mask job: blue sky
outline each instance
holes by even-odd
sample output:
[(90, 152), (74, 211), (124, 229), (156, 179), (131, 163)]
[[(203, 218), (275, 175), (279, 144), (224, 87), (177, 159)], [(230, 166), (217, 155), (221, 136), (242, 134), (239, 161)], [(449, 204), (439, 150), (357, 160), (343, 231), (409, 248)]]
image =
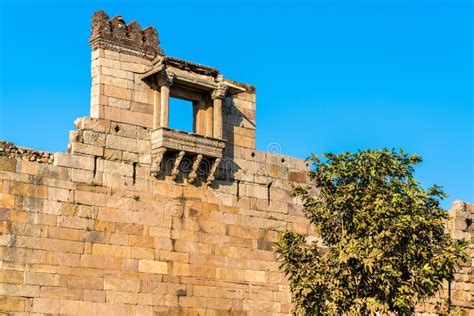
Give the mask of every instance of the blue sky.
[(121, 14), (127, 22), (136, 19), (143, 27), (154, 24), (160, 35), (161, 45), (167, 54), (216, 67), (228, 78), (257, 85), (257, 148), (264, 151), (271, 143), (278, 143), (282, 153), (303, 158), (312, 153), (351, 151), (369, 148), (402, 148), (409, 152), (421, 154), (425, 161), (417, 167), (416, 176), (425, 187), (435, 183), (443, 186), (451, 197), (442, 204), (447, 208), (452, 200), (459, 199), (474, 202), (473, 137), (473, 5), (471, 1), (444, 0), (368, 1), (201, 1), (102, 1), (0, 1), (0, 138), (15, 142), (19, 145), (52, 151), (64, 151), (75, 118), (89, 115), (90, 50), (87, 42), (90, 30), (90, 17), (95, 10), (104, 9), (110, 16)]

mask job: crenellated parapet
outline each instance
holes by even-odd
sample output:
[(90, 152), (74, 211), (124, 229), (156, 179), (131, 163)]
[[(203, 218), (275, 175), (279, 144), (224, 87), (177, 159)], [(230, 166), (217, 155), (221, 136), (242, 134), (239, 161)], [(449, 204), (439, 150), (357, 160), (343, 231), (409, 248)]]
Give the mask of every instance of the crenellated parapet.
[(94, 13), (92, 17), (92, 27), (89, 42), (93, 50), (97, 48), (102, 48), (120, 52), (125, 52), (147, 58), (152, 59), (159, 55), (164, 55), (163, 51), (159, 46), (160, 42), (158, 33), (155, 28), (150, 26), (144, 29), (141, 28), (140, 24), (134, 21), (127, 24), (121, 16), (116, 16), (111, 19), (104, 11), (101, 10)]

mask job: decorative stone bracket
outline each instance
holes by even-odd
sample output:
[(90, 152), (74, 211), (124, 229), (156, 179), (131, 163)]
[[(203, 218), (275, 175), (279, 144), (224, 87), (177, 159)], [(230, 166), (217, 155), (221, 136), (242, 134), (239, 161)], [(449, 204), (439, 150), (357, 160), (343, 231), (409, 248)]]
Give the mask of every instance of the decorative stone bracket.
[(152, 163), (151, 174), (156, 177), (163, 170), (162, 166), (164, 159), (165, 153), (174, 154), (173, 163), (171, 170), (171, 177), (174, 181), (178, 177), (180, 170), (180, 165), (184, 158), (188, 158), (193, 162), (187, 179), (188, 183), (194, 183), (198, 175), (198, 170), (204, 160), (210, 162), (205, 181), (207, 185), (211, 184), (215, 178), (215, 173), (222, 158), (223, 151), (225, 144), (224, 140), (176, 130), (162, 127), (153, 130), (151, 135), (152, 155)]

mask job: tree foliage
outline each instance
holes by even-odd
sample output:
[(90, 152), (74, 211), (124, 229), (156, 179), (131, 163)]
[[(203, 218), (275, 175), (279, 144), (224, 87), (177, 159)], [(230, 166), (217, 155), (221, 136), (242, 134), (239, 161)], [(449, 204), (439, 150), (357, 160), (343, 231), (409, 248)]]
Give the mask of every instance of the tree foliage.
[(440, 288), (443, 280), (451, 279), (457, 265), (466, 259), (465, 242), (453, 240), (445, 231), (444, 224), (449, 214), (439, 206), (439, 201), (446, 196), (439, 186), (434, 186), (426, 190), (413, 178), (414, 165), (422, 161), (419, 156), (384, 149), (361, 151), (357, 153), (325, 154), (323, 160), (315, 156), (310, 157), (313, 167), (309, 174), (318, 191), (317, 195), (310, 187), (297, 187), (293, 195), (300, 198), (304, 204), (303, 211), (322, 240), (323, 246), (310, 242), (306, 236), (287, 230), (282, 234), (276, 247), (281, 263), (281, 268), (288, 276), (296, 312), (308, 315), (363, 315), (381, 313), (412, 314), (415, 305), (434, 295)]

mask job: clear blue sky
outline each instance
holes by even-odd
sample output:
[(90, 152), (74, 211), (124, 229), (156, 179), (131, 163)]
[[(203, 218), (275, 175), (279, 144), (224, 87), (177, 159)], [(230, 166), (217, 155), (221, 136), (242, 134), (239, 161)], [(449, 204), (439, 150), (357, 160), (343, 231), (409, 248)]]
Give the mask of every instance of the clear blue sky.
[(74, 119), (89, 114), (90, 64), (90, 50), (87, 42), (90, 30), (90, 17), (95, 10), (104, 9), (110, 16), (121, 14), (127, 22), (135, 19), (143, 26), (154, 25), (160, 34), (161, 44), (167, 54), (219, 68), (226, 77), (257, 85), (257, 148), (264, 151), (271, 142), (279, 143), (284, 154), (305, 158), (311, 153), (337, 152), (371, 148), (400, 148), (423, 155), (424, 162), (418, 166), (416, 175), (426, 187), (434, 183), (442, 185), (451, 197), (443, 204), (446, 208), (452, 200), (461, 199), (474, 202), (473, 139), (473, 5), (471, 1), (444, 0), (368, 1), (227, 1), (167, 1), (83, 1), (0, 1), (1, 14), (0, 81), (0, 138), (22, 145), (50, 151), (64, 151)]

